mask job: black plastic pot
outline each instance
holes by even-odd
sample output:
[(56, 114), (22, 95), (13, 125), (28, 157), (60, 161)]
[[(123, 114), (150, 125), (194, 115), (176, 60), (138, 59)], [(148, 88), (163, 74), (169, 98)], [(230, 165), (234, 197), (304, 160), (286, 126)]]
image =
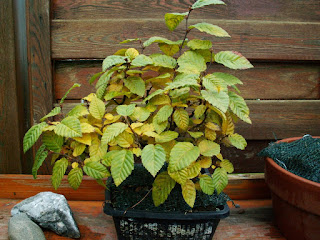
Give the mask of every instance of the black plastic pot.
[(221, 206), (219, 211), (213, 211), (189, 213), (164, 213), (135, 210), (122, 211), (113, 208), (112, 204), (110, 203), (111, 195), (110, 191), (106, 190), (106, 202), (104, 206), (104, 212), (108, 215), (113, 216), (113, 218), (119, 240), (129, 240), (151, 239), (155, 240), (160, 239), (177, 239), (181, 240), (186, 239), (190, 240), (193, 239), (197, 240), (201, 239), (206, 240), (211, 240), (220, 220), (227, 217), (230, 211), (228, 205)]

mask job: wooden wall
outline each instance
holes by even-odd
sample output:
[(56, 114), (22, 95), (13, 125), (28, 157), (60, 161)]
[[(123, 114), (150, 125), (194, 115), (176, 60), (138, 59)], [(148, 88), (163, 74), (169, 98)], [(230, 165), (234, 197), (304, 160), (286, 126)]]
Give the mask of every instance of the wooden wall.
[[(301, 136), (305, 134), (320, 135), (320, 27), (320, 0), (263, 0), (257, 1), (225, 0), (227, 5), (211, 6), (192, 12), (190, 24), (205, 21), (222, 27), (233, 37), (229, 39), (220, 39), (202, 35), (202, 37), (213, 41), (215, 50), (235, 50), (240, 52), (252, 61), (255, 68), (243, 71), (233, 71), (214, 65), (213, 70), (229, 72), (239, 77), (245, 84), (240, 88), (251, 110), (252, 125), (239, 124), (238, 131), (248, 139), (248, 148), (244, 151), (229, 149), (225, 150), (225, 155), (234, 162), (237, 172), (263, 172), (263, 160), (255, 155), (272, 140), (295, 136)], [(138, 0), (134, 1), (120, 0), (84, 0), (80, 1), (70, 0), (26, 0), (28, 13), (29, 52), (31, 79), (32, 118), (36, 121), (53, 103), (58, 101), (75, 82), (81, 83), (82, 87), (74, 90), (69, 96), (67, 102), (76, 102), (91, 91), (93, 87), (88, 84), (88, 78), (100, 70), (102, 59), (119, 49), (129, 45), (118, 45), (121, 40), (138, 37), (147, 39), (152, 36), (162, 36), (175, 40), (182, 37), (183, 29), (179, 28), (172, 34), (166, 28), (163, 17), (166, 12), (185, 12), (194, 1), (190, 0)], [(41, 173), (48, 173), (49, 169), (44, 168)], [(151, 47), (150, 53), (156, 49)], [(50, 59), (53, 66), (52, 73)]]

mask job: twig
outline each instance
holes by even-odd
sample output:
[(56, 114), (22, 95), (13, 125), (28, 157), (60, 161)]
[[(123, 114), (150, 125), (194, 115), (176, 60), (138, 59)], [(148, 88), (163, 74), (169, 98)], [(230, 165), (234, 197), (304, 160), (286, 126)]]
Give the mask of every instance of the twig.
[(182, 48), (189, 32), (192, 30), (190, 29), (188, 29), (188, 19), (190, 15), (190, 14), (193, 9), (190, 7), (189, 10), (188, 15), (186, 17), (186, 24), (185, 35), (181, 45), (180, 44), (179, 51), (179, 56), (181, 56), (182, 50)]
[(137, 133), (132, 129), (131, 124), (127, 116), (124, 116), (126, 122), (133, 133), (134, 135), (136, 144), (141, 148), (140, 142), (139, 141), (139, 137)]
[(125, 215), (128, 210), (131, 209), (132, 209), (142, 202), (150, 193), (152, 189), (153, 188), (149, 189), (149, 190), (145, 196), (138, 202), (132, 206), (125, 210), (124, 215)]

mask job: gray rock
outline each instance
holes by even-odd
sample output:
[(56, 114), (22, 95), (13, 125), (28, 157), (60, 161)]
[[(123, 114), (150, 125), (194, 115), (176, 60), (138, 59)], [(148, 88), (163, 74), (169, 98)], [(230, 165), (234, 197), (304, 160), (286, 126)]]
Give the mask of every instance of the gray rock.
[(24, 213), (20, 213), (22, 214), (17, 214), (10, 218), (8, 225), (8, 231), (9, 239), (12, 240), (44, 240), (46, 239), (42, 230), (37, 224), (30, 220), (26, 214)]
[(59, 235), (68, 237), (73, 238), (80, 238), (80, 233), (70, 208), (67, 201), (63, 195), (57, 194), (50, 192), (42, 192), (34, 196), (26, 199), (14, 206), (11, 211), (11, 215), (13, 216), (19, 213), (26, 213), (29, 218), (36, 223), (42, 227), (53, 231)]

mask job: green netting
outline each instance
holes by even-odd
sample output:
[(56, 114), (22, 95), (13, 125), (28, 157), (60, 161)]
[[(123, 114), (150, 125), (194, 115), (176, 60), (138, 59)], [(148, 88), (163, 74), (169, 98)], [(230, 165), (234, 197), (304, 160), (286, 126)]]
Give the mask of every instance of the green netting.
[(266, 148), (261, 151), (258, 155), (266, 157), (267, 156), (273, 159), (278, 165), (291, 172), (306, 179), (316, 182), (320, 183), (320, 138), (314, 138), (310, 135), (306, 135), (299, 140), (289, 143), (272, 143)]
[[(148, 192), (152, 188), (153, 178), (147, 170), (142, 166), (135, 166), (133, 173), (117, 188), (113, 183), (109, 183), (110, 190), (112, 193), (112, 197), (111, 201), (114, 207), (119, 210), (128, 210), (142, 199)], [(189, 212), (191, 209), (185, 202), (182, 196), (180, 184), (176, 184), (175, 188), (173, 189), (165, 203), (157, 207), (154, 206), (152, 198), (152, 192), (140, 203), (133, 208), (136, 210), (146, 210), (156, 212)], [(197, 192), (196, 201), (192, 211), (211, 210), (217, 210), (217, 207), (225, 204), (230, 198), (226, 194), (222, 193), (218, 195), (214, 194), (210, 196), (201, 192)]]

